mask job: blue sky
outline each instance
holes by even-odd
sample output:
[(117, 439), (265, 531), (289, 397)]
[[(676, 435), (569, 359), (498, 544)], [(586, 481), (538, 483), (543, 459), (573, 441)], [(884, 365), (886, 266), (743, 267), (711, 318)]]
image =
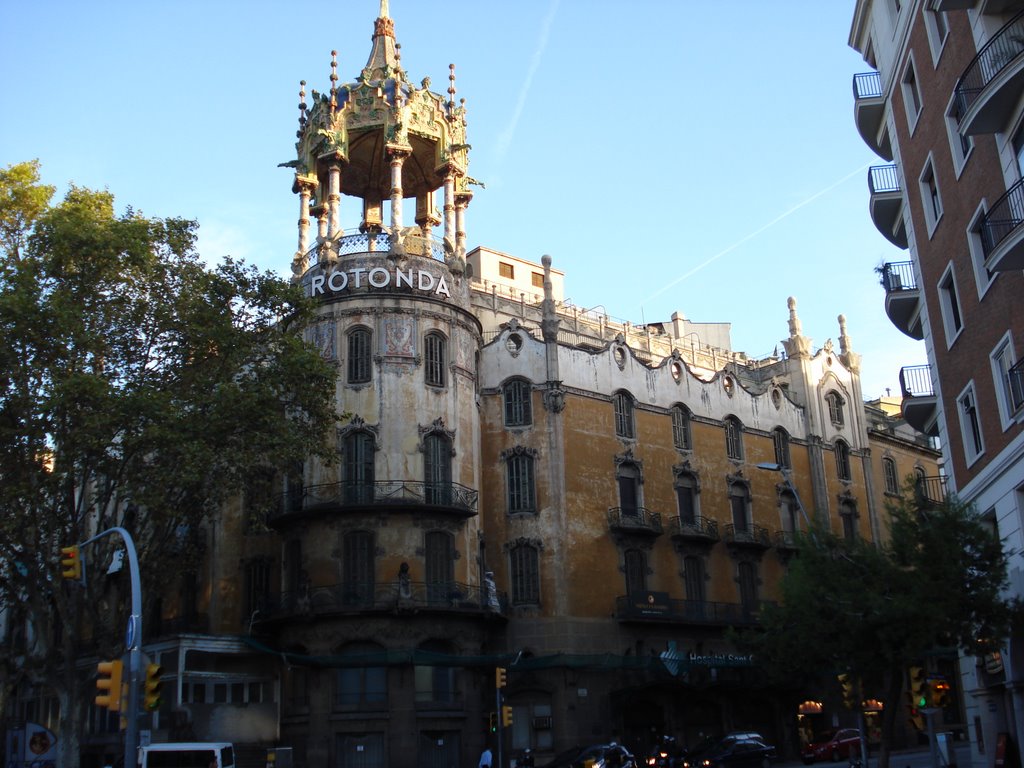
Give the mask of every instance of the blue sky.
[[(472, 176), (483, 182), (467, 212), (468, 241), (536, 261), (546, 252), (566, 275), (566, 296), (583, 308), (602, 304), (610, 316), (635, 322), (666, 320), (676, 310), (695, 322), (731, 322), (733, 347), (757, 358), (769, 354), (787, 334), (787, 296), (796, 296), (804, 332), (818, 346), (838, 336), (837, 314), (845, 314), (854, 349), (862, 354), (865, 398), (897, 392), (900, 366), (925, 362), (924, 347), (899, 333), (884, 315), (884, 295), (873, 269), (883, 261), (909, 258), (879, 235), (868, 215), (867, 166), (884, 163), (863, 144), (854, 126), (851, 76), (869, 68), (847, 42), (854, 0), (744, 0), (726, 4), (679, 0), (521, 0), (515, 4), (488, 0), (389, 0), (404, 66), (415, 83), (428, 75), (436, 92), (447, 90), (449, 63), (456, 63), (458, 95), (467, 99)], [(300, 79), (322, 92), (330, 88), (330, 51), (337, 48), (341, 80), (352, 81), (365, 63), (380, 0), (347, 0), (326, 4), (179, 0), (175, 3), (56, 0), (43, 4), (0, 0), (0, 166), (38, 157), (45, 181), (64, 191), (68, 183), (112, 190), (118, 203), (154, 216), (185, 216), (200, 221), (200, 252), (212, 261), (227, 253), (287, 276), (296, 245), (298, 205), (288, 170), (276, 166), (293, 158)], [(356, 226), (355, 206), (342, 206), (344, 227)]]

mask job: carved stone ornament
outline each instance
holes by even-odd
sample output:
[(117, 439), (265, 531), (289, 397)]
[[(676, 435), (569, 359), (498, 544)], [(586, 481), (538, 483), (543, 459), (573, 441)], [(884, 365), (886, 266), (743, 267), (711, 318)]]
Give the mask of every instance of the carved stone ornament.
[(520, 456), (525, 455), (530, 456), (536, 459), (539, 455), (537, 449), (530, 447), (517, 445), (511, 448), (504, 450), (499, 454), (499, 458), (501, 461), (505, 461), (514, 456)]
[(617, 470), (625, 465), (633, 466), (637, 469), (639, 476), (637, 479), (638, 483), (643, 484), (643, 461), (634, 457), (632, 448), (628, 448), (625, 452), (614, 456), (614, 462)]
[(337, 435), (339, 446), (343, 443), (345, 438), (349, 435), (355, 432), (365, 432), (373, 436), (375, 450), (380, 450), (381, 447), (379, 433), (379, 425), (369, 425), (360, 415), (354, 415), (346, 424), (337, 428)]
[(445, 426), (443, 417), (439, 417), (427, 426), (420, 425), (418, 429), (421, 440), (419, 447), (420, 452), (425, 452), (425, 444), (423, 440), (427, 435), (434, 434), (440, 434), (448, 438), (452, 446), (451, 455), (455, 456), (454, 440), (456, 431), (447, 429)]
[(548, 381), (546, 390), (543, 393), (543, 401), (545, 409), (552, 413), (559, 413), (564, 410), (566, 393), (562, 385), (561, 381)]
[(502, 545), (503, 552), (507, 553), (520, 546), (528, 546), (533, 547), (539, 551), (544, 551), (544, 543), (538, 538), (520, 537), (509, 541)]

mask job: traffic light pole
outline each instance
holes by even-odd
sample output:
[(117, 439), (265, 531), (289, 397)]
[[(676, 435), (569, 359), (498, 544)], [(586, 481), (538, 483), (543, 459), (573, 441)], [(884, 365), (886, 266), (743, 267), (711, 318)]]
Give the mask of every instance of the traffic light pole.
[(138, 708), (141, 668), (142, 606), (140, 572), (136, 549), (130, 533), (121, 527), (115, 527), (104, 531), (82, 542), (80, 546), (86, 545), (112, 534), (119, 534), (124, 541), (128, 558), (131, 592), (131, 611), (125, 637), (125, 646), (129, 656), (128, 694), (125, 710), (126, 725), (124, 747), (124, 768), (133, 768), (137, 763), (138, 731)]

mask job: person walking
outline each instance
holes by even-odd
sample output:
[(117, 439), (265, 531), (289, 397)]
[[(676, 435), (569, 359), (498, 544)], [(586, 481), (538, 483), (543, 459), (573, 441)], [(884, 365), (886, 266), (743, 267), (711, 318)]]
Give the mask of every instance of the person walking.
[(478, 768), (492, 768), (492, 759), (493, 761), (491, 750), (486, 745), (479, 759)]

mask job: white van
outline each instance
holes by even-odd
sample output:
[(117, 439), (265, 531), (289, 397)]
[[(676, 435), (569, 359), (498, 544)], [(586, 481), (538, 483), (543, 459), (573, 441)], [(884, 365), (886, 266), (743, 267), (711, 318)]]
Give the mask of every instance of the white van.
[(224, 742), (179, 742), (175, 743), (152, 744), (140, 748), (139, 768), (235, 768), (235, 761), (233, 744)]

